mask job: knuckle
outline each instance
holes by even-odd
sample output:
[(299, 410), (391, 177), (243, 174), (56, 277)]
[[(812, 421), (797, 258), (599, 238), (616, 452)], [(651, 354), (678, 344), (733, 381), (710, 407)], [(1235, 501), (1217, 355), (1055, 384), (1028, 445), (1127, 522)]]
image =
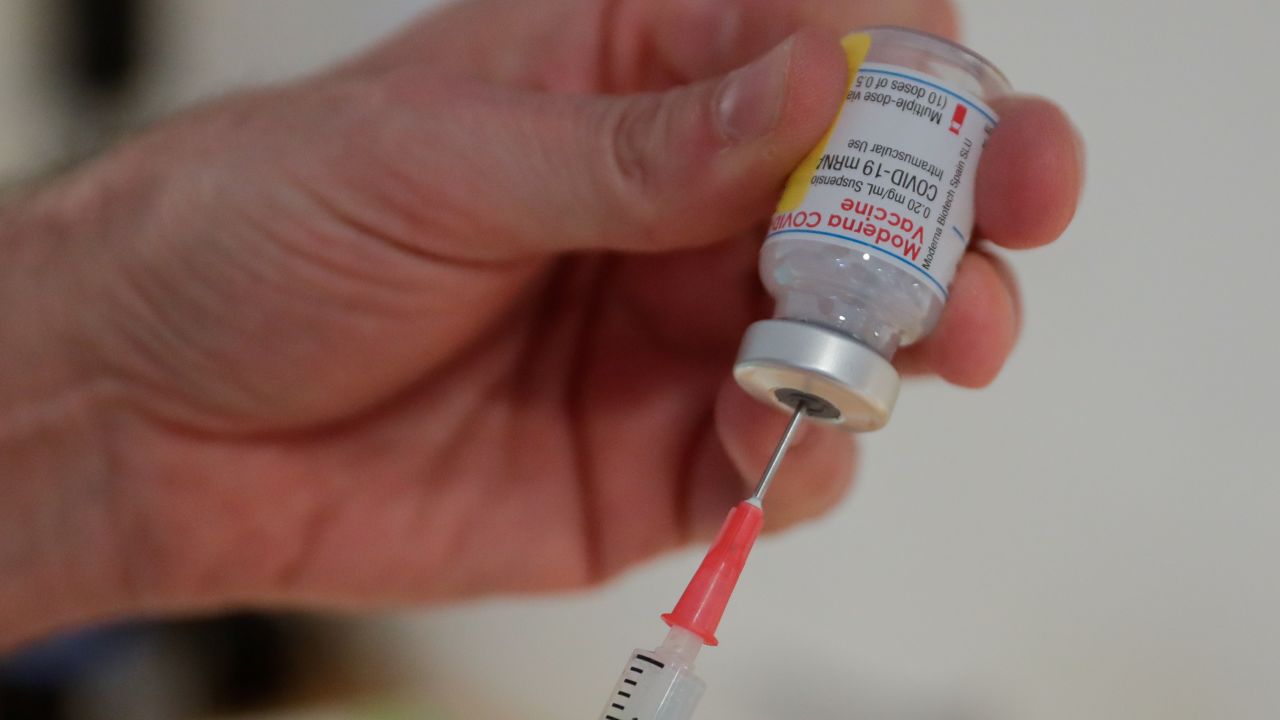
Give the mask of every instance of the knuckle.
[(956, 8), (952, 0), (921, 0), (919, 11), (920, 15), (918, 21), (922, 28), (945, 37), (954, 37), (958, 30), (958, 18)]
[(665, 191), (662, 163), (663, 154), (657, 150), (665, 147), (669, 128), (670, 103), (666, 97), (654, 96), (633, 101), (609, 110), (605, 115), (603, 136), (607, 148), (601, 154), (607, 164), (606, 174), (611, 193), (633, 229), (650, 230), (660, 215), (661, 198)]
[(607, 157), (611, 163), (612, 174), (623, 191), (629, 193), (645, 192), (655, 184), (655, 171), (653, 157), (651, 152), (653, 127), (657, 118), (657, 111), (653, 103), (633, 102), (612, 110), (608, 113), (605, 137), (609, 147)]
[(868, 9), (864, 4), (854, 11), (864, 16), (858, 18), (861, 24), (893, 24), (911, 27), (951, 38), (956, 35), (958, 21), (955, 6), (952, 0), (914, 0), (910, 2), (890, 3), (877, 3), (875, 7)]

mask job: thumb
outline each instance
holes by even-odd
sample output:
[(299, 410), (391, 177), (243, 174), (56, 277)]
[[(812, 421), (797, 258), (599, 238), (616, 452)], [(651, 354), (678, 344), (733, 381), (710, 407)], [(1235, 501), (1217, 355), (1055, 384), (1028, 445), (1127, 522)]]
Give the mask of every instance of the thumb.
[[(722, 77), (662, 92), (610, 97), (524, 93), (481, 85), (450, 91), (445, 111), (437, 100), (424, 114), (435, 118), (421, 154), (432, 162), (418, 165), (434, 201), (427, 214), (446, 213), (449, 227), (468, 230), (419, 240), (433, 245), (429, 250), (454, 257), (491, 260), (577, 250), (661, 251), (707, 244), (748, 228), (768, 216), (787, 175), (821, 138), (833, 119), (847, 86), (847, 61), (835, 37), (802, 31), (753, 62)], [(398, 151), (391, 162), (414, 162)], [(439, 218), (428, 218), (428, 227), (440, 227)]]

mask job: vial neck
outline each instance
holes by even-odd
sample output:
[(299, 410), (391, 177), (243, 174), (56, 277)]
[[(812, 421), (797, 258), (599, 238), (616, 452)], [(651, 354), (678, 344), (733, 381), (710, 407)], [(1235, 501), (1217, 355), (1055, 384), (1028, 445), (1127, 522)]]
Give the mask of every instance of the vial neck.
[(775, 313), (775, 318), (801, 321), (820, 325), (848, 335), (872, 349), (887, 360), (891, 360), (901, 342), (901, 331), (892, 323), (863, 304), (852, 302), (839, 297), (798, 292), (786, 292), (779, 296)]

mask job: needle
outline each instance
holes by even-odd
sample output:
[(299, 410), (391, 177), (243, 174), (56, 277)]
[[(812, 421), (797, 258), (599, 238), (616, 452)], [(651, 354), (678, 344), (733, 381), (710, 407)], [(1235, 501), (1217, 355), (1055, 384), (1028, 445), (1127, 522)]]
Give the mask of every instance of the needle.
[(729, 514), (716, 538), (672, 612), (662, 617), (670, 626), (683, 628), (699, 637), (708, 645), (718, 644), (714, 634), (752, 547), (762, 528), (764, 520), (763, 498), (804, 416), (813, 411), (810, 402), (800, 397), (790, 422), (773, 455), (753, 496), (737, 505)]
[(681, 628), (702, 639), (703, 644), (716, 645), (715, 632), (752, 547), (763, 527), (764, 519), (762, 500), (804, 416), (814, 411), (813, 401), (797, 397), (795, 412), (768, 465), (754, 495), (731, 510), (716, 538), (674, 609), (662, 617), (672, 628)]
[(766, 468), (753, 495), (748, 501), (757, 504), (761, 503), (785, 455), (808, 408), (804, 401), (797, 403), (795, 411)]

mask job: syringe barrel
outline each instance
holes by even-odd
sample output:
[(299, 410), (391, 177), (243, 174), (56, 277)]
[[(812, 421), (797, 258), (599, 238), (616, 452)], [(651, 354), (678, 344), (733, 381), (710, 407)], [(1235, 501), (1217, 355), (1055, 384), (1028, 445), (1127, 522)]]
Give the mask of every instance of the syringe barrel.
[(650, 650), (636, 650), (631, 656), (600, 716), (600, 720), (690, 720), (705, 689), (705, 683), (693, 673), (689, 666)]

